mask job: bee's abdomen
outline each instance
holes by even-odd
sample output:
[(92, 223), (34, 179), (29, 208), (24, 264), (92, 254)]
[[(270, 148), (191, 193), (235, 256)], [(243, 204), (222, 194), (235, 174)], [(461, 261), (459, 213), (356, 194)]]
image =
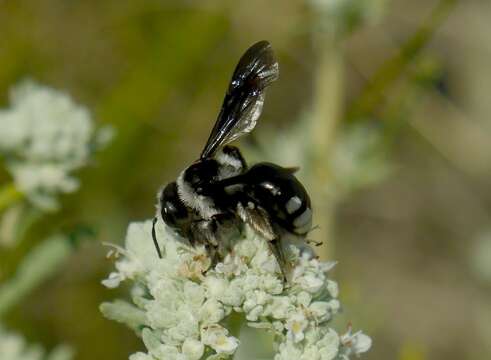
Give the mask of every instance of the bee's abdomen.
[(277, 165), (268, 163), (260, 163), (252, 167), (248, 172), (249, 178), (253, 188), (253, 196), (258, 204), (267, 210), (268, 214), (282, 227), (292, 233), (299, 235), (305, 235), (312, 229), (312, 213), (310, 197), (303, 186), (294, 175), (291, 169), (283, 168)]
[(305, 235), (311, 230), (312, 226), (312, 211), (310, 205), (310, 201), (303, 200), (296, 195), (293, 195), (284, 205), (284, 213), (286, 214), (286, 218), (287, 222), (290, 226), (289, 230), (296, 234), (301, 235)]

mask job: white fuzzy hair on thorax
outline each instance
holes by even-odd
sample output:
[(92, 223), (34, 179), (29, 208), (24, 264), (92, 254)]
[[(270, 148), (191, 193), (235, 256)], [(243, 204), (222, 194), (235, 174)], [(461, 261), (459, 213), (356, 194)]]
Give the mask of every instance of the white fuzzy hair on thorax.
[(184, 181), (184, 177), (185, 169), (179, 176), (177, 180), (177, 188), (179, 196), (185, 205), (193, 209), (198, 212), (200, 216), (204, 219), (210, 219), (211, 217), (220, 213), (215, 207), (213, 200), (209, 197), (204, 196), (196, 194), (196, 193), (189, 184)]

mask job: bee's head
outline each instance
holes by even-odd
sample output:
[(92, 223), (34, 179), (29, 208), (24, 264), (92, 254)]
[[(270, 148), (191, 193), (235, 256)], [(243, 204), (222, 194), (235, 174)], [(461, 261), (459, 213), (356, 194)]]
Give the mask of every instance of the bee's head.
[(199, 194), (203, 194), (206, 190), (207, 185), (217, 179), (219, 168), (217, 161), (213, 159), (200, 159), (195, 162), (185, 170), (184, 175), (184, 181), (195, 191)]

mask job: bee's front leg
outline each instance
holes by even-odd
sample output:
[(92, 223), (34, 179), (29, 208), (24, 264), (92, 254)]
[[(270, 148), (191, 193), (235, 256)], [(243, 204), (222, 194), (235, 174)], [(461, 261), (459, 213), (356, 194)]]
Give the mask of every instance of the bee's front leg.
[(242, 231), (242, 223), (234, 213), (224, 213), (218, 214), (212, 217), (215, 229), (215, 240), (218, 244), (218, 248), (221, 258), (224, 258), (227, 254), (231, 252), (234, 244), (239, 237)]
[(195, 221), (191, 224), (189, 238), (189, 240), (192, 246), (199, 244), (205, 245), (214, 265), (223, 259), (231, 250), (233, 240), (237, 238), (240, 234), (240, 222), (232, 213), (223, 213), (212, 216), (210, 219), (203, 219)]

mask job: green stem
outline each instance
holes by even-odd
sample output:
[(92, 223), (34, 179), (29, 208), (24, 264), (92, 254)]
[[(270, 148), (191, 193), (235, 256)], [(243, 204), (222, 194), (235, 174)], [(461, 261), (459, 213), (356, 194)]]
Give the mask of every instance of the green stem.
[(368, 114), (371, 114), (379, 103), (384, 100), (385, 91), (389, 86), (393, 84), (406, 69), (409, 64), (415, 59), (429, 42), (442, 23), (445, 21), (453, 8), (458, 2), (458, 0), (440, 0), (430, 14), (422, 23), (413, 35), (401, 46), (397, 54), (393, 57), (385, 61), (382, 65), (375, 73), (356, 101), (352, 105), (347, 117), (348, 120), (353, 121)]
[(14, 183), (9, 183), (0, 188), (0, 211), (2, 211), (15, 203), (20, 200), (23, 196), (23, 195), (16, 187)]
[(30, 251), (27, 256), (23, 259), (16, 272), (9, 280), (0, 285), (0, 317), (6, 314), (13, 306), (17, 304), (33, 290), (57, 271), (63, 262), (75, 250), (67, 236), (57, 235), (45, 240)]
[(229, 333), (237, 338), (240, 338), (240, 335), (241, 329), (245, 322), (245, 319), (243, 315), (235, 312), (232, 312), (228, 317), (226, 325), (226, 327), (229, 331)]

